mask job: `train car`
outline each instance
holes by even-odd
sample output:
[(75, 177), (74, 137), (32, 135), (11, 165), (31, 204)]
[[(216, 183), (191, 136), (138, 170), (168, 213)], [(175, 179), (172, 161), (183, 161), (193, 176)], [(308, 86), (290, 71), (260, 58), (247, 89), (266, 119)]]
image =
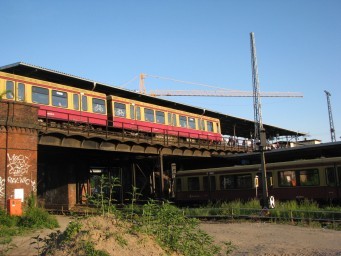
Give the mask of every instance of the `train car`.
[[(334, 157), (332, 158), (323, 158), (273, 163), (266, 164), (267, 177), (269, 196), (274, 196), (276, 200), (300, 200), (307, 199), (325, 203), (336, 202), (340, 203), (341, 189), (341, 157)], [(231, 201), (239, 199), (245, 201), (254, 198), (262, 198), (262, 184), (261, 165), (247, 165), (205, 169), (177, 171), (176, 176), (175, 190), (176, 192), (176, 201), (179, 203), (202, 203), (210, 201)]]
[(29, 103), (40, 106), (38, 114), (41, 120), (51, 120), (73, 122), (81, 122), (94, 125), (99, 125), (103, 126), (107, 125), (106, 98), (105, 94), (84, 90), (69, 86), (44, 81), (16, 75), (0, 72), (0, 92), (5, 92), (3, 99), (12, 101), (16, 101)]
[(110, 95), (107, 97), (108, 105), (108, 119), (113, 122), (115, 128), (125, 129), (163, 136), (167, 134), (167, 138), (179, 138), (196, 140), (203, 140), (215, 142), (221, 142), (222, 138), (219, 119), (212, 118), (205, 116), (195, 114), (177, 110), (139, 101)]

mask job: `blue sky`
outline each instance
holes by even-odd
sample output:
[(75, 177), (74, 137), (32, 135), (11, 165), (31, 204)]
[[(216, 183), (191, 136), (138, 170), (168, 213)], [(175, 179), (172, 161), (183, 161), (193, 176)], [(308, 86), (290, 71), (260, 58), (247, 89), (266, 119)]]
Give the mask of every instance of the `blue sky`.
[[(303, 92), (304, 98), (261, 98), (263, 123), (309, 134), (308, 139), (319, 139), (325, 142), (330, 142), (330, 134), (327, 102), (324, 90), (330, 91), (336, 137), (340, 141), (341, 131), (341, 28), (341, 0), (283, 0), (238, 0), (232, 1), (224, 0), (170, 0), (100, 1), (72, 0), (46, 1), (24, 0), (20, 1), (2, 0), (0, 6), (2, 13), (2, 36), (0, 51), (0, 66), (20, 61), (105, 83), (134, 90), (139, 90), (138, 79), (133, 79), (142, 73), (215, 86), (233, 90), (252, 91), (252, 78), (250, 44), (250, 32), (255, 32), (260, 90), (266, 92)], [(253, 120), (253, 107), (252, 98), (168, 97), (167, 99), (216, 111), (230, 115)], [(156, 89), (210, 89), (199, 86), (193, 86), (150, 77), (145, 80), (146, 91)]]

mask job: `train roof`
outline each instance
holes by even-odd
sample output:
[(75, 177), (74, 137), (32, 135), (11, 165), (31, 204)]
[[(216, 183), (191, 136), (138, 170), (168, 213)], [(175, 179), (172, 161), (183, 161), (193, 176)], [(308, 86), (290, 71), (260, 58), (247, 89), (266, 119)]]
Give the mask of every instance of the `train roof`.
[[(254, 131), (254, 121), (236, 117), (229, 115), (206, 109), (188, 105), (150, 96), (137, 92), (95, 81), (83, 78), (65, 73), (21, 62), (17, 62), (12, 64), (0, 67), (0, 71), (42, 80), (67, 85), (71, 85), (83, 89), (104, 93), (107, 95), (114, 95), (156, 104), (168, 107), (198, 114), (203, 114), (220, 120), (222, 133), (225, 134), (233, 135), (235, 130), (235, 135), (239, 137), (250, 138), (250, 131)], [(268, 138), (273, 137), (281, 137), (285, 136), (296, 137), (303, 136), (306, 134), (274, 126), (263, 124)]]

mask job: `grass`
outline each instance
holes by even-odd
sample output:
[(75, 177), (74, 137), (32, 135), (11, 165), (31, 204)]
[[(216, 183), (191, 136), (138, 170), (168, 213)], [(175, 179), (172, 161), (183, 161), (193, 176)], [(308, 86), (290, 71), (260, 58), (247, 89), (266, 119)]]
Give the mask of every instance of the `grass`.
[(31, 231), (43, 228), (53, 228), (60, 227), (55, 217), (51, 215), (45, 210), (41, 208), (34, 206), (35, 202), (34, 198), (30, 198), (27, 202), (27, 206), (24, 210), (23, 216), (12, 216), (8, 215), (6, 211), (0, 208), (0, 255), (5, 255), (7, 251), (16, 246), (11, 244), (13, 235), (14, 236), (25, 234)]

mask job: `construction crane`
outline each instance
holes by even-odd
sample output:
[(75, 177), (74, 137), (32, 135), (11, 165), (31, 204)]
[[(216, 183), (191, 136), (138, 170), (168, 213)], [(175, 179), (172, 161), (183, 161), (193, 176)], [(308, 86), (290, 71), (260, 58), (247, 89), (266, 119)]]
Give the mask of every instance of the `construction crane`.
[(335, 142), (336, 140), (336, 138), (334, 126), (332, 114), (332, 111), (330, 99), (331, 94), (328, 91), (324, 90), (325, 93), (327, 98), (328, 110), (329, 117), (330, 129), (331, 138), (331, 142)]
[[(145, 74), (141, 73), (140, 76), (139, 88), (139, 92), (151, 96), (194, 96), (217, 97), (253, 97), (253, 93), (254, 92), (250, 91), (230, 90), (228, 89), (210, 85), (199, 83), (186, 81), (165, 77), (153, 75)], [(214, 90), (153, 90), (147, 93), (145, 86), (145, 77), (150, 77), (158, 79), (167, 80), (178, 83), (203, 86), (206, 87), (214, 88)], [(303, 93), (293, 92), (263, 92), (258, 95), (261, 97), (303, 97)]]

